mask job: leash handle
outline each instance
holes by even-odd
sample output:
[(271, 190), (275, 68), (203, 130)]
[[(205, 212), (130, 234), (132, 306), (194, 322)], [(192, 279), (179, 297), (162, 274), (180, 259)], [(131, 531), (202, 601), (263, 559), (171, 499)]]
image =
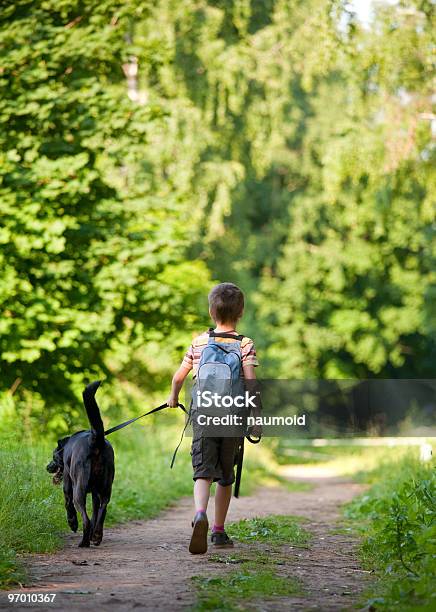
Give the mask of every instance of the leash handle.
[(254, 444), (258, 444), (261, 440), (262, 436), (257, 437), (259, 438), (253, 437), (249, 434), (248, 434), (245, 436), (250, 443)]

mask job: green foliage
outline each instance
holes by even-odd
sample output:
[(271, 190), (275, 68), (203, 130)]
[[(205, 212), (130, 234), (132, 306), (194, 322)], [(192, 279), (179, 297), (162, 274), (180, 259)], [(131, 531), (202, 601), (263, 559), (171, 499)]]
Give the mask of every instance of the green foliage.
[[(162, 339), (177, 323), (191, 325), (199, 308), (198, 298), (208, 284), (208, 274), (201, 262), (184, 262), (186, 232), (179, 225), (183, 208), (176, 211), (173, 202), (157, 198), (157, 189), (140, 184), (144, 176), (137, 168), (143, 161), (141, 151), (148, 146), (147, 126), (163, 117), (160, 107), (133, 103), (126, 94), (123, 66), (132, 51), (126, 40), (133, 14), (141, 14), (145, 3), (110, 1), (96, 2), (19, 1), (3, 11), (0, 41), (3, 51), (0, 112), (1, 174), (0, 282), (2, 390), (22, 382), (17, 391), (21, 399), (37, 393), (47, 406), (63, 405), (66, 411), (86, 378), (114, 375), (108, 364), (109, 357), (123, 342), (124, 354), (117, 357), (128, 363), (132, 351), (153, 332)], [(52, 413), (48, 411), (40, 424), (45, 427)]]
[[(199, 204), (190, 219), (195, 233), (189, 252), (205, 258), (215, 277), (240, 283), (248, 293), (246, 328), (263, 350), (263, 364), (282, 376), (362, 377), (372, 376), (427, 376), (434, 358), (434, 251), (432, 244), (434, 214), (431, 133), (427, 116), (431, 113), (430, 88), (431, 12), (421, 3), (415, 3), (409, 12), (398, 6), (380, 6), (371, 29), (361, 28), (343, 2), (314, 0), (307, 2), (185, 2), (179, 3), (158, 2), (134, 30), (139, 69), (139, 88), (170, 117), (158, 135), (152, 125), (151, 137), (157, 148), (149, 151), (148, 166), (156, 182), (168, 176), (172, 193), (180, 201), (190, 197)], [(159, 46), (160, 55), (150, 66), (150, 46)]]
[(433, 465), (426, 465), (408, 457), (395, 465), (385, 465), (379, 474), (378, 482), (368, 493), (348, 506), (347, 515), (363, 536), (362, 555), (366, 566), (376, 570), (379, 579), (370, 598), (371, 602), (387, 609), (413, 610), (430, 608), (434, 591), (434, 578), (436, 571), (436, 474)]
[(30, 414), (40, 431), (67, 429), (81, 417), (74, 403), (87, 379), (100, 377), (115, 379), (127, 394), (167, 392), (169, 377), (193, 333), (207, 323), (206, 295), (212, 278), (239, 282), (248, 295), (243, 331), (255, 337), (265, 372), (287, 377), (430, 377), (435, 356), (434, 194), (434, 149), (431, 145), (431, 49), (432, 15), (427, 2), (379, 6), (371, 28), (361, 28), (343, 0), (234, 0), (219, 2), (113, 0), (91, 1), (20, 0), (9, 4), (1, 14), (0, 133), (0, 336), (2, 411), (10, 412), (11, 403), (23, 418)]
[(108, 525), (133, 519), (145, 519), (155, 516), (162, 510), (181, 497), (192, 494), (192, 476), (191, 460), (188, 450), (189, 440), (185, 440), (178, 453), (174, 468), (170, 469), (171, 458), (184, 423), (181, 418), (178, 425), (171, 424), (166, 426), (156, 423), (134, 429), (125, 435), (120, 435), (112, 440), (116, 453), (117, 474), (115, 478)]
[[(285, 236), (290, 191), (302, 189), (297, 151), (301, 145), (302, 127), (306, 113), (307, 93), (314, 78), (323, 75), (335, 54), (336, 26), (334, 12), (340, 5), (338, 1), (282, 2), (193, 2), (186, 0), (175, 4), (159, 0), (144, 20), (136, 24), (133, 32), (138, 58), (140, 90), (163, 109), (170, 120), (151, 137), (157, 148), (149, 151), (148, 164), (154, 180), (160, 181), (163, 173), (179, 201), (189, 198), (197, 204), (191, 215), (191, 226), (195, 233), (190, 253), (206, 258), (215, 278), (237, 280), (248, 292), (255, 291), (262, 268), (273, 263), (278, 256), (277, 248)], [(159, 60), (149, 65), (149, 45), (160, 47)], [(253, 304), (248, 300), (246, 326), (254, 327)], [(315, 36), (320, 43), (316, 50), (312, 42)]]
[(63, 505), (58, 502), (58, 492), (52, 484), (50, 476), (44, 469), (51, 456), (48, 449), (43, 446), (30, 447), (13, 441), (12, 436), (8, 438), (2, 436), (0, 443), (0, 469), (2, 476), (0, 483), (0, 587), (15, 584), (24, 577), (24, 571), (16, 556), (17, 553), (28, 552), (45, 552), (52, 551), (61, 544), (60, 531), (66, 528)]
[(423, 117), (429, 105), (431, 18), (418, 8), (405, 12), (402, 7), (384, 6), (377, 15), (372, 30), (363, 30), (351, 23), (341, 36), (339, 56), (325, 79), (318, 81), (309, 102), (313, 114), (305, 121), (301, 170), (308, 186), (290, 199), (288, 235), (277, 265), (263, 276), (260, 310), (270, 322), (269, 332), (272, 338), (269, 354), (280, 375), (297, 377), (360, 378), (375, 376), (423, 377), (431, 374), (435, 354), (433, 309), (430, 304), (434, 289), (434, 178), (430, 127)]
[(434, 360), (434, 177), (430, 127), (431, 13), (426, 2), (411, 2), (409, 7), (380, 4), (371, 28), (361, 28), (343, 0), (199, 1), (170, 2), (21, 0), (8, 4), (1, 17), (2, 70), (0, 74), (1, 169), (0, 180), (0, 350), (3, 363), (0, 390), (13, 389), (20, 414), (32, 403), (43, 406), (38, 416), (40, 429), (52, 428), (56, 407), (63, 406), (65, 428), (79, 416), (72, 403), (87, 378), (106, 377), (126, 381), (134, 393), (138, 385), (154, 392), (168, 386), (168, 376), (193, 332), (207, 322), (206, 296), (211, 277), (239, 282), (248, 294), (244, 331), (255, 337), (268, 370), (282, 376), (306, 377), (428, 376)]
[(15, 560), (15, 552), (11, 549), (7, 548), (1, 541), (2, 546), (0, 550), (0, 587), (8, 588), (9, 587), (23, 581), (25, 574), (20, 564)]
[[(85, 422), (77, 397), (88, 378), (113, 379), (102, 402), (104, 418), (112, 423), (145, 400), (153, 405), (168, 388), (170, 373), (194, 331), (207, 323), (206, 295), (212, 278), (239, 282), (248, 295), (244, 332), (255, 337), (265, 370), (284, 377), (432, 377), (435, 347), (434, 148), (431, 144), (431, 53), (433, 19), (431, 2), (379, 3), (371, 28), (361, 28), (344, 0), (231, 0), (225, 1), (19, 0), (5, 4), (1, 14), (0, 127), (0, 423), (2, 430), (53, 437)], [(396, 577), (420, 598), (427, 588), (426, 542), (434, 541), (433, 523), (427, 523), (432, 480), (417, 469), (415, 484), (387, 478), (389, 495), (377, 488), (369, 496), (379, 509), (370, 522), (381, 551), (376, 563)], [(41, 455), (24, 456), (3, 445), (1, 459), (6, 478), (0, 486), (1, 566), (12, 581), (15, 570), (10, 551), (55, 547), (62, 514), (44, 477), (30, 470), (28, 480), (22, 478), (31, 461), (45, 462)], [(128, 487), (118, 491), (111, 509), (116, 520), (149, 515), (187, 490), (187, 462), (181, 461), (172, 486), (158, 476), (165, 435), (154, 425), (139, 478), (135, 441), (120, 441), (119, 465)], [(260, 537), (276, 537), (277, 529), (247, 526)], [(17, 510), (16, 535), (9, 532), (12, 512)], [(25, 482), (18, 494), (16, 508), (12, 492), (17, 482)]]

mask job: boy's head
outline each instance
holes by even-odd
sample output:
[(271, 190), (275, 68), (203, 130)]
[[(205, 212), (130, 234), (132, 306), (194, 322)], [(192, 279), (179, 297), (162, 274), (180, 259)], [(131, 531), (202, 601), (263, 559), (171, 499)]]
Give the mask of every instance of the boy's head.
[(230, 323), (234, 324), (239, 320), (243, 313), (244, 307), (244, 296), (242, 291), (234, 283), (221, 283), (212, 288), (208, 296), (209, 306), (209, 311), (212, 318), (217, 324)]

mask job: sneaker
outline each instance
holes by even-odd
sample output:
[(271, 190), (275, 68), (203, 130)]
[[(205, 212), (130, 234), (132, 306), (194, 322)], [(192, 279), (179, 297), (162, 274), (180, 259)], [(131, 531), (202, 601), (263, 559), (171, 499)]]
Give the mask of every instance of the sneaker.
[(211, 536), (211, 543), (217, 548), (230, 548), (234, 546), (234, 544), (225, 531), (223, 532), (213, 532)]
[(203, 554), (207, 552), (207, 543), (208, 525), (208, 521), (207, 516), (205, 512), (197, 512), (192, 523), (193, 530), (189, 547), (189, 552), (192, 554)]

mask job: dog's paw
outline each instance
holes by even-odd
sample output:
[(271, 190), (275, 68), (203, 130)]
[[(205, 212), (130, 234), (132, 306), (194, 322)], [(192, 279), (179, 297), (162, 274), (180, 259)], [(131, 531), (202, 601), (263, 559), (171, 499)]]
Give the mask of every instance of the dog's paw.
[(91, 538), (91, 541), (95, 546), (99, 546), (103, 538), (103, 534), (101, 533), (94, 533)]
[(70, 527), (71, 531), (76, 532), (77, 532), (78, 528), (78, 523), (77, 519), (69, 521), (68, 522), (68, 523)]
[(82, 540), (79, 544), (78, 547), (82, 548), (83, 547), (90, 547), (90, 541), (86, 541)]

